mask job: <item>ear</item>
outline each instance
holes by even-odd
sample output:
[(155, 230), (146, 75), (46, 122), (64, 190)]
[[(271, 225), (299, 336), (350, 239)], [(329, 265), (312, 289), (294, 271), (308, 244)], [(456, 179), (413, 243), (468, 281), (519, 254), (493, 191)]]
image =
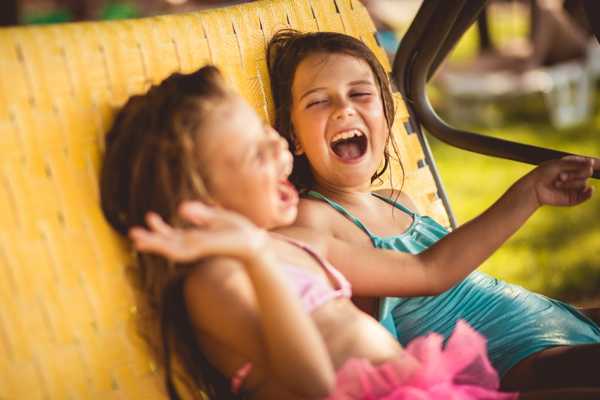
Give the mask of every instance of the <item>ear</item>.
[(297, 137), (292, 127), (291, 134), (291, 141), (293, 145), (293, 149), (292, 150), (293, 154), (298, 156), (304, 154), (304, 152), (303, 148)]
[(304, 154), (304, 151), (302, 145), (296, 140), (294, 140), (294, 146), (293, 153), (298, 156)]

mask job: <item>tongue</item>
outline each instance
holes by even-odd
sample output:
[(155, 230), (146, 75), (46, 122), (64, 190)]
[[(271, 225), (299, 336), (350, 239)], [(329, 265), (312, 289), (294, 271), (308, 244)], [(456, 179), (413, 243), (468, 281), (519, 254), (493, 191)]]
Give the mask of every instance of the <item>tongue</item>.
[(293, 201), (298, 196), (297, 193), (296, 189), (294, 187), (287, 179), (284, 179), (280, 181), (279, 190), (281, 198), (284, 201)]
[(336, 154), (341, 158), (347, 160), (354, 159), (360, 156), (360, 147), (358, 143), (348, 141), (344, 141), (344, 142), (334, 145), (333, 149)]

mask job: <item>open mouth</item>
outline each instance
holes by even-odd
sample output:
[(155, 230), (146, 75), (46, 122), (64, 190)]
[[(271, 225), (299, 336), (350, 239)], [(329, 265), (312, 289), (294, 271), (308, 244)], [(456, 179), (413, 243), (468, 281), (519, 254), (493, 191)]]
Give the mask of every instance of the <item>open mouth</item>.
[(281, 179), (278, 186), (280, 199), (285, 207), (293, 206), (297, 205), (299, 199), (298, 197), (298, 193), (294, 186), (286, 179)]
[(364, 133), (357, 129), (353, 129), (337, 133), (332, 139), (330, 146), (333, 152), (341, 159), (345, 161), (350, 161), (358, 159), (366, 153), (367, 147), (367, 138)]

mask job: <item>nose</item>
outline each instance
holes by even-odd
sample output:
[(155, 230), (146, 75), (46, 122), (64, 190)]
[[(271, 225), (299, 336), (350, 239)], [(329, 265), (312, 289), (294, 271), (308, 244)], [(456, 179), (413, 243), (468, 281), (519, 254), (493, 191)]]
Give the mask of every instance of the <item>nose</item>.
[(281, 161), (281, 167), (282, 165), (281, 174), (282, 178), (287, 178), (291, 173), (293, 169), (293, 157), (291, 153), (288, 149), (287, 147), (287, 143), (286, 142), (284, 150), (281, 152), (281, 156), (279, 158)]
[(274, 146), (276, 149), (276, 157), (279, 162), (281, 169), (281, 174), (282, 178), (287, 178), (290, 174), (292, 170), (293, 164), (293, 157), (289, 149), (287, 141), (280, 136), (279, 135), (276, 145)]
[(332, 116), (334, 120), (341, 120), (346, 119), (346, 118), (355, 116), (356, 113), (354, 109), (350, 103), (345, 101), (340, 101), (337, 105)]
[(283, 150), (288, 150), (288, 143), (276, 130), (269, 126), (267, 126), (267, 132), (272, 149), (277, 153)]
[(282, 178), (287, 178), (292, 171), (293, 161), (293, 157), (289, 150), (288, 142), (274, 129), (269, 127), (268, 132), (271, 139), (271, 148), (273, 152), (275, 158), (280, 168)]

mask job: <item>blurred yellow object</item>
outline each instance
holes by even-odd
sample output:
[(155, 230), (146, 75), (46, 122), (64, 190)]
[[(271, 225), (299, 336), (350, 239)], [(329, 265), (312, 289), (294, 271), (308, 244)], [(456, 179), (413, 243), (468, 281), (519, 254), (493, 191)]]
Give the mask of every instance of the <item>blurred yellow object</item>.
[[(98, 177), (104, 137), (116, 110), (131, 94), (140, 94), (175, 71), (188, 72), (213, 62), (264, 117), (272, 119), (273, 109), (265, 57), (266, 42), (279, 28), (292, 27), (304, 31), (324, 30), (344, 32), (362, 39), (373, 49), (388, 70), (390, 66), (382, 49), (377, 45), (371, 20), (359, 0), (270, 0), (197, 13), (133, 20), (0, 29), (0, 248), (0, 399), (157, 399), (165, 397), (160, 374), (135, 329), (136, 312), (134, 294), (125, 273), (130, 259), (128, 245), (105, 223), (99, 206)], [(432, 215), (447, 225), (447, 218), (415, 134), (407, 135), (403, 127), (409, 116), (399, 96), (396, 130), (407, 178), (403, 187), (417, 202), (422, 212)], [(394, 180), (402, 181), (397, 172)]]

